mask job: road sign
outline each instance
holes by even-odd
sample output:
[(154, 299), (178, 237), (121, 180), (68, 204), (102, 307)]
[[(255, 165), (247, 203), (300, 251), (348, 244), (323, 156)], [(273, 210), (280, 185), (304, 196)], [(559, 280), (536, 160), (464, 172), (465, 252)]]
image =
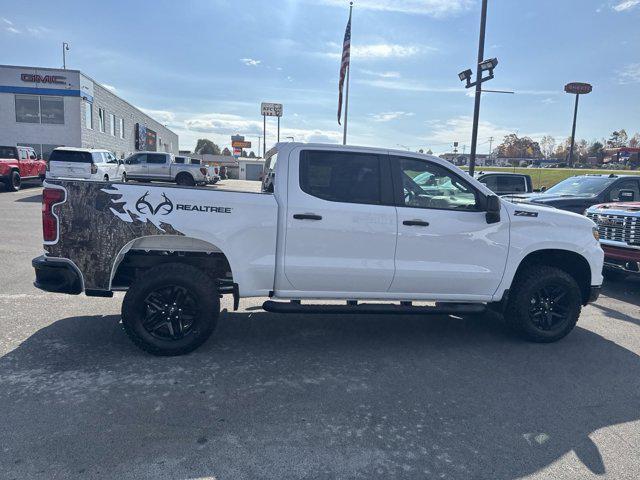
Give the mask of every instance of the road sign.
[(283, 105), (278, 103), (270, 103), (262, 102), (261, 105), (261, 114), (264, 116), (272, 116), (281, 117), (283, 110)]
[(589, 94), (592, 90), (592, 85), (587, 83), (576, 82), (572, 82), (565, 85), (564, 89), (566, 93), (575, 94)]
[(246, 141), (234, 140), (232, 142), (232, 147), (236, 148), (251, 148), (251, 144), (252, 145), (250, 141)]

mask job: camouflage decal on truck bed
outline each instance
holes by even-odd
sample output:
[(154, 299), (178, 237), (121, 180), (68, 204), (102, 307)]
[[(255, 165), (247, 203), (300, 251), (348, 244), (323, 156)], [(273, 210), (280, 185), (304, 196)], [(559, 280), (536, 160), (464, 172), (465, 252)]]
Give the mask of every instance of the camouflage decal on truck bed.
[[(67, 190), (67, 200), (54, 211), (59, 215), (60, 240), (54, 245), (44, 245), (50, 256), (68, 258), (76, 264), (84, 276), (85, 288), (89, 289), (108, 290), (112, 265), (121, 249), (129, 242), (139, 237), (155, 235), (184, 235), (162, 220), (169, 210), (174, 208), (161, 187), (148, 185), (146, 196), (138, 193), (140, 187), (101, 182), (59, 181), (47, 181), (53, 185), (60, 185)], [(130, 199), (127, 195), (136, 197)]]

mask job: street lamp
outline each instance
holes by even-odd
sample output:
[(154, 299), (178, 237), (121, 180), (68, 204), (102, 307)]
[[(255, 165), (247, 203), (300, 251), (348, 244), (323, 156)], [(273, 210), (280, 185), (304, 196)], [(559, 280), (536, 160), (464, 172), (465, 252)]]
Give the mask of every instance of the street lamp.
[(577, 116), (579, 97), (581, 95), (591, 93), (592, 89), (592, 85), (587, 83), (577, 82), (573, 82), (566, 85), (564, 89), (566, 93), (575, 94), (575, 102), (573, 120), (570, 149), (568, 159), (569, 168), (573, 167), (573, 155), (575, 140), (575, 136)]
[(69, 45), (67, 42), (63, 42), (62, 45), (63, 63), (63, 69), (66, 69), (66, 51), (69, 51)]
[[(482, 89), (481, 84), (486, 81), (494, 78), (493, 72), (499, 61), (495, 58), (484, 60), (484, 50), (487, 12), (487, 6), (488, 0), (482, 0), (480, 29), (477, 61), (476, 78), (475, 82), (471, 82), (472, 71), (468, 69), (458, 74), (460, 81), (466, 82), (466, 88), (475, 87), (475, 93), (474, 114), (472, 132), (471, 147), (469, 163), (469, 175), (474, 176), (477, 143), (480, 103)], [(488, 75), (483, 77), (483, 72), (488, 71)]]

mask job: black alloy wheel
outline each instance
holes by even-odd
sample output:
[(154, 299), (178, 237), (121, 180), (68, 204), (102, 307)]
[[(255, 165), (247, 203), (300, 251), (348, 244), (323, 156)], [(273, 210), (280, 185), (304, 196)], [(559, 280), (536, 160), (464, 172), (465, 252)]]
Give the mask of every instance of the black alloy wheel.
[(192, 333), (195, 319), (200, 313), (196, 298), (191, 292), (182, 286), (174, 285), (169, 285), (152, 290), (144, 300), (145, 306), (145, 317), (143, 321), (143, 326), (150, 335), (161, 340), (179, 340)]
[(531, 322), (539, 329), (545, 331), (551, 331), (559, 328), (570, 319), (571, 306), (569, 293), (564, 286), (557, 284), (552, 284), (541, 287), (531, 295), (529, 312)]

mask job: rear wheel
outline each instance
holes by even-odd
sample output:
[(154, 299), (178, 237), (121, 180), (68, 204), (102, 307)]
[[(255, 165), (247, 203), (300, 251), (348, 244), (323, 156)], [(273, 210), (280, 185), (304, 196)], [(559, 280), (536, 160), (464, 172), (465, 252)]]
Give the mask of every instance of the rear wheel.
[(6, 183), (7, 188), (9, 191), (16, 192), (20, 190), (21, 186), (21, 178), (19, 172), (15, 171), (12, 171), (9, 175), (7, 180)]
[(129, 338), (140, 348), (154, 355), (167, 356), (181, 355), (193, 351), (207, 340), (215, 328), (220, 311), (219, 294), (214, 282), (207, 274), (192, 266), (176, 263), (171, 263), (158, 266), (150, 269), (132, 285), (125, 296), (122, 307), (122, 325)]
[(103, 178), (104, 181), (107, 182), (109, 181), (109, 176), (105, 174)]
[(176, 178), (176, 182), (178, 185), (185, 186), (193, 186), (195, 185), (195, 181), (193, 177), (190, 174), (186, 173), (180, 173)]
[(581, 291), (575, 279), (565, 272), (557, 268), (546, 266), (530, 267), (520, 273), (514, 282), (505, 313), (505, 320), (522, 336), (529, 341), (544, 343), (557, 341), (567, 335), (575, 326), (581, 311), (582, 299)]

